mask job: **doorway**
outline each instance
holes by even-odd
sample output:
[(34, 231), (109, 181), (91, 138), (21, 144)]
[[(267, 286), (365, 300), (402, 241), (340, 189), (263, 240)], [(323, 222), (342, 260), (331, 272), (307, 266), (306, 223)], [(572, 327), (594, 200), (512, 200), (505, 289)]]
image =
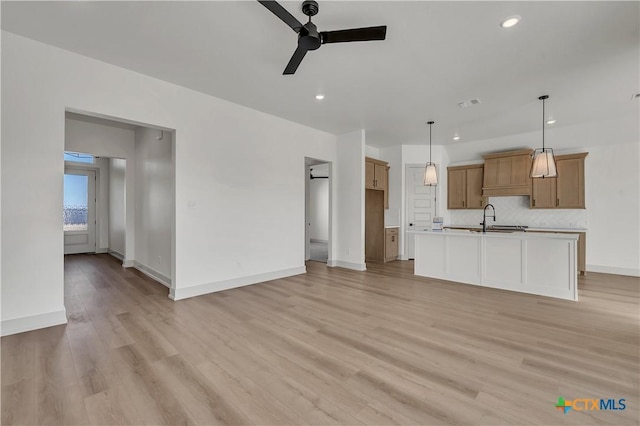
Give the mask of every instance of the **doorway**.
[[(425, 167), (423, 163), (422, 165), (407, 165), (405, 171), (406, 218), (405, 227), (406, 231), (425, 229), (431, 229), (433, 218), (436, 214), (436, 186), (424, 186), (424, 177)], [(415, 249), (414, 238), (413, 234), (405, 233), (405, 252), (408, 259), (413, 259)]]
[(311, 159), (305, 159), (306, 178), (305, 193), (306, 208), (305, 209), (305, 260), (317, 261), (327, 263), (330, 251), (330, 204), (331, 182), (330, 163), (319, 160)]
[(64, 243), (64, 254), (95, 253), (96, 249), (96, 174), (94, 170), (65, 169), (64, 182), (63, 219)]

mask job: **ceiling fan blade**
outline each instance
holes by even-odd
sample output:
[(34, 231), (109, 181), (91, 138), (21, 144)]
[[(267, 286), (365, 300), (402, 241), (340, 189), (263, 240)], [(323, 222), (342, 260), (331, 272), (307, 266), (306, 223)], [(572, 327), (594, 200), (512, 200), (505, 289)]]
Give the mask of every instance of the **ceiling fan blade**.
[(303, 25), (289, 12), (282, 6), (278, 2), (271, 0), (258, 0), (260, 3), (289, 26), (296, 32), (299, 32)]
[(290, 75), (295, 73), (299, 65), (306, 54), (308, 50), (303, 48), (298, 47), (292, 56), (283, 73), (283, 75)]
[(323, 32), (319, 32), (323, 43), (321, 44), (332, 43), (353, 42), (358, 41), (385, 40), (387, 26), (378, 26), (376, 27), (372, 27), (352, 29)]

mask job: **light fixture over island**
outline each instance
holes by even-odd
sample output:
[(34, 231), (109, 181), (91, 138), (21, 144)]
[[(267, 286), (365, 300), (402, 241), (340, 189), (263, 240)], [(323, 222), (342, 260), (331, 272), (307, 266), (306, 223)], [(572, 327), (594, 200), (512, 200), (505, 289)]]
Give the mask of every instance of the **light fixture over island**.
[(443, 231), (408, 231), (415, 235), (415, 258), (414, 271), (415, 275), (481, 286), (577, 301), (577, 248), (578, 234), (559, 234), (516, 232), (510, 233), (445, 230)]

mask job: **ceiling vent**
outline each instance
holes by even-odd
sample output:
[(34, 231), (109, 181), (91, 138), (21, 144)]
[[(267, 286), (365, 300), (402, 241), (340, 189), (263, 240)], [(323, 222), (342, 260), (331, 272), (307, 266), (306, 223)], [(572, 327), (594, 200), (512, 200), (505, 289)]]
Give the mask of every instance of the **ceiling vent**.
[(466, 100), (458, 103), (458, 106), (461, 108), (468, 108), (466, 107), (477, 105), (481, 103), (481, 101), (477, 98), (473, 98), (475, 99)]

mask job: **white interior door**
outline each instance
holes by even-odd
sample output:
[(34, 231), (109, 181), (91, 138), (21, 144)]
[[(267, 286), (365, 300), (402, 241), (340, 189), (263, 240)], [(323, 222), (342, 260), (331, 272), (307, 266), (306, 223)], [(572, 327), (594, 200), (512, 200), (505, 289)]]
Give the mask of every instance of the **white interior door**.
[[(427, 229), (431, 228), (433, 218), (436, 213), (436, 186), (424, 186), (424, 179), (425, 165), (406, 165), (405, 185), (406, 191), (406, 230)], [(414, 237), (412, 234), (405, 234), (406, 250), (408, 259), (413, 259), (415, 250)]]
[(63, 227), (64, 231), (64, 254), (89, 253), (95, 253), (96, 247), (96, 178), (95, 171), (66, 169), (64, 177)]

